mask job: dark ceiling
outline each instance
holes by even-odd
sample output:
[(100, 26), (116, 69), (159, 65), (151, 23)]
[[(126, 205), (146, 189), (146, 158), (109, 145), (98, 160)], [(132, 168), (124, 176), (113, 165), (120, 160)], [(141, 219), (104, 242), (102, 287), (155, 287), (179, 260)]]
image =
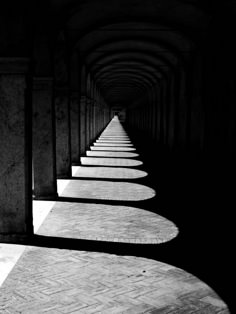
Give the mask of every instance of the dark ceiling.
[[(87, 68), (99, 87), (106, 102), (112, 105), (117, 104), (128, 105), (136, 99), (144, 95), (147, 89), (160, 83), (163, 78), (167, 78), (169, 72), (188, 63), (189, 58), (193, 52), (203, 41), (217, 7), (215, 1), (213, 8), (212, 1), (184, 0), (91, 0), (84, 1), (73, 0), (50, 0), (48, 4), (50, 15), (50, 22), (57, 31), (64, 30), (67, 38), (71, 53), (78, 52), (80, 60)], [(227, 5), (232, 1), (226, 1)]]

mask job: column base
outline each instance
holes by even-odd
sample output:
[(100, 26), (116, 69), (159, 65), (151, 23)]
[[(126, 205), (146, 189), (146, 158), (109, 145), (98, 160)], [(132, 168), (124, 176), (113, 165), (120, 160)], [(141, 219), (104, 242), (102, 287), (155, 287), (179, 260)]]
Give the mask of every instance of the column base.
[(58, 198), (58, 193), (52, 193), (54, 194), (42, 195), (33, 195), (33, 200), (54, 200)]
[(72, 174), (68, 175), (62, 175), (64, 174), (60, 175), (57, 175), (57, 179), (67, 179), (68, 180), (72, 178)]
[(33, 234), (33, 233), (31, 234), (0, 234), (0, 243), (18, 244), (28, 244), (32, 238)]
[(81, 166), (81, 162), (79, 161), (77, 162), (72, 162), (72, 166)]

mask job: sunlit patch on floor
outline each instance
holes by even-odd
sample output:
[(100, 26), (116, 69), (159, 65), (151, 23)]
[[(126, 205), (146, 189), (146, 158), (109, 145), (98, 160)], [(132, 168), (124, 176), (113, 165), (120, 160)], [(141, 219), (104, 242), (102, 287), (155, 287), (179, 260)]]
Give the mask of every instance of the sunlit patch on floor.
[(126, 152), (122, 152), (102, 151), (87, 151), (86, 154), (89, 157), (105, 157), (122, 158), (134, 158), (139, 156), (140, 155), (136, 153)]
[(132, 256), (120, 256), (112, 254), (49, 248), (27, 247), (22, 256), (0, 289), (1, 298), (4, 302), (4, 313), (17, 313), (21, 308), (21, 313), (37, 313), (46, 312), (50, 313), (54, 312), (67, 313), (71, 312), (78, 313), (98, 312), (103, 313), (117, 313), (117, 309), (121, 313), (129, 314), (154, 313), (220, 313), (229, 314), (226, 305), (211, 288), (194, 276), (185, 271), (170, 265), (150, 259)]
[(127, 144), (131, 144), (131, 141), (129, 140), (121, 140), (117, 139), (119, 140), (111, 139), (99, 139), (95, 141), (98, 143), (110, 143), (123, 144), (121, 143)]
[(114, 182), (99, 180), (100, 181), (92, 180), (73, 180), (72, 178), (64, 190), (59, 195), (64, 197), (79, 198), (90, 199), (122, 201), (139, 201), (148, 199), (153, 198), (156, 194), (154, 190), (144, 185), (139, 184), (135, 183), (125, 182)]
[(122, 147), (108, 146), (110, 147), (106, 146), (108, 147), (104, 146), (102, 147), (96, 146), (90, 146), (90, 149), (93, 150), (109, 151), (135, 151), (136, 149), (132, 147)]
[(58, 179), (57, 182), (57, 191), (59, 196), (66, 187), (69, 183), (71, 181), (68, 179)]
[(79, 166), (81, 167), (77, 167), (77, 171), (74, 173), (73, 177), (96, 178), (117, 179), (136, 179), (141, 178), (147, 176), (147, 173), (143, 171), (134, 169), (113, 167), (93, 167)]
[(178, 228), (172, 222), (161, 216), (151, 212), (138, 208), (123, 206), (117, 206), (99, 204), (67, 203), (63, 203), (57, 202), (52, 211), (48, 216), (46, 221), (37, 233), (42, 235), (51, 236), (104, 241), (146, 244), (156, 244), (169, 241), (176, 237), (178, 233)]
[(34, 232), (36, 232), (39, 228), (42, 223), (49, 213), (55, 204), (55, 201), (45, 201), (41, 200), (39, 201), (33, 201), (33, 218)]
[(121, 145), (121, 143), (117, 143), (113, 142), (114, 143), (100, 142), (96, 142), (95, 141), (94, 146), (110, 146), (125, 147), (133, 147), (133, 144), (126, 143), (122, 143)]
[(81, 164), (84, 165), (93, 165), (97, 166), (98, 165), (105, 166), (124, 167), (134, 167), (139, 166), (143, 164), (141, 161), (133, 159), (129, 159), (125, 158), (124, 159), (120, 158), (101, 158), (85, 157), (81, 157)]

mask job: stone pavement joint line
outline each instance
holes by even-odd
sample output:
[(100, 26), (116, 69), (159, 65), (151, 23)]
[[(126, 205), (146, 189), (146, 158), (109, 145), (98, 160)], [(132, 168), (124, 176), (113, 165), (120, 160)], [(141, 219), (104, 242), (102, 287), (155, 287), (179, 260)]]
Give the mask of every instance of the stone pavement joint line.
[[(133, 314), (149, 313), (154, 314), (202, 314), (207, 313), (228, 314), (229, 312), (226, 305), (211, 288), (194, 276), (182, 270), (170, 265), (150, 259), (134, 256), (122, 256), (105, 253), (43, 247), (29, 246), (28, 245), (0, 289), (0, 313), (13, 314), (35, 314), (46, 313), (50, 314), (75, 313), (87, 314), (91, 313), (114, 314), (118, 313)], [(124, 206), (125, 202), (117, 205), (93, 204), (92, 200), (101, 199), (122, 201), (129, 200), (137, 201), (150, 198), (155, 196), (155, 191), (148, 187), (141, 184), (127, 182), (123, 169), (112, 167), (107, 171), (94, 165), (90, 167), (98, 175), (115, 175), (117, 169), (123, 177), (124, 182), (109, 182), (105, 180), (85, 180), (78, 177), (71, 180), (61, 194), (68, 198), (73, 197), (73, 202), (57, 202), (37, 232), (38, 236), (75, 239), (95, 239), (99, 241), (127, 242), (143, 244), (148, 243), (160, 243), (172, 240), (178, 233), (178, 228), (170, 221), (154, 213), (135, 207)], [(129, 139), (118, 119), (114, 118), (101, 135), (101, 139), (106, 138)], [(90, 149), (98, 159), (108, 152), (108, 158), (125, 157), (120, 155), (136, 148), (113, 146)], [(91, 175), (86, 166), (82, 166), (72, 175), (77, 176), (84, 167), (84, 173)], [(80, 203), (79, 198), (91, 198), (91, 204)], [(127, 173), (134, 175), (130, 170), (137, 170), (127, 167)]]

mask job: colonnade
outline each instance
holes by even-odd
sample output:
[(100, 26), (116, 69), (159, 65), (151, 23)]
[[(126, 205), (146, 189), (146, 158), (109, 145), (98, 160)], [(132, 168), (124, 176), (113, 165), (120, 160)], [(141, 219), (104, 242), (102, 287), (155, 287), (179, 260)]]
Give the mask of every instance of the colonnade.
[[(55, 199), (57, 195), (57, 178), (71, 178), (71, 165), (80, 163), (80, 158), (86, 151), (90, 145), (111, 119), (111, 111), (88, 72), (83, 75), (77, 83), (76, 89), (75, 85), (63, 84), (54, 76), (40, 76), (32, 75), (30, 61), (25, 58), (1, 58), (0, 63), (0, 114), (1, 118), (0, 127), (1, 159), (0, 168), (1, 178), (0, 201), (0, 241), (21, 241), (33, 234), (32, 207), (32, 186), (33, 188), (33, 198), (38, 199)], [(79, 68), (75, 69), (79, 78), (81, 73)], [(86, 86), (85, 90), (81, 87)]]
[[(222, 49), (214, 50), (211, 46), (207, 49), (199, 50), (193, 58), (188, 63), (180, 65), (171, 71), (145, 94), (142, 98), (138, 99), (127, 111), (127, 121), (131, 128), (141, 132), (163, 151), (176, 154), (182, 156), (186, 154), (202, 156), (218, 162), (220, 158), (229, 162), (233, 162), (236, 154), (235, 146), (233, 121), (235, 116), (235, 102), (236, 100), (233, 81), (234, 77), (233, 71), (234, 65), (227, 57)], [(222, 59), (225, 54), (225, 67), (217, 67), (219, 58)]]

